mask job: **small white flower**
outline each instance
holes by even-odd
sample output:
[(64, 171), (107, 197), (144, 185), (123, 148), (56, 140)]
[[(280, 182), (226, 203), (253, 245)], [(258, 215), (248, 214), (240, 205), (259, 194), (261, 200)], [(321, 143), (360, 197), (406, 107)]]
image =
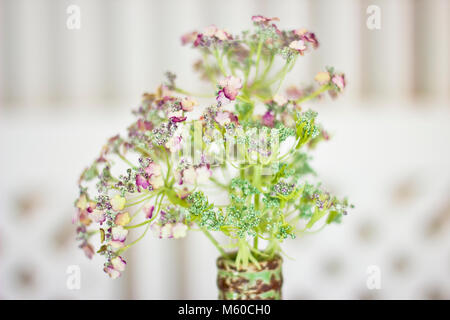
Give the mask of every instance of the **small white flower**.
[(126, 266), (126, 262), (119, 256), (115, 257), (116, 258), (111, 259), (111, 263), (114, 269), (118, 271), (124, 271)]
[(94, 222), (98, 223), (102, 223), (106, 220), (105, 215), (103, 211), (98, 209), (94, 209), (89, 215), (89, 216)]
[(306, 50), (307, 47), (306, 46), (303, 40), (295, 40), (291, 42), (289, 46), (290, 48), (295, 50), (301, 53)]
[(111, 231), (112, 235), (112, 239), (115, 240), (119, 241), (123, 241), (125, 240), (128, 233), (128, 230), (123, 228), (122, 226), (114, 226)]
[(153, 176), (149, 179), (149, 183), (152, 185), (153, 189), (158, 189), (164, 186), (164, 181), (162, 176), (160, 175), (158, 176)]
[(164, 239), (171, 238), (172, 236), (172, 224), (168, 223), (161, 228), (160, 237), (160, 238)]
[(175, 224), (172, 229), (172, 233), (174, 238), (177, 239), (181, 238), (186, 236), (187, 228), (188, 227), (184, 224), (179, 222)]
[(288, 101), (286, 97), (284, 95), (276, 94), (273, 98), (274, 102), (278, 104), (277, 105), (281, 106), (285, 105)]
[(226, 112), (218, 112), (215, 118), (215, 119), (219, 124), (223, 126), (228, 123), (230, 123), (230, 118), (228, 113)]
[(118, 211), (123, 210), (124, 208), (125, 202), (126, 204), (126, 199), (118, 194), (117, 194), (110, 200), (113, 210)]
[(196, 170), (191, 166), (183, 171), (183, 181), (189, 184), (195, 184), (196, 180)]

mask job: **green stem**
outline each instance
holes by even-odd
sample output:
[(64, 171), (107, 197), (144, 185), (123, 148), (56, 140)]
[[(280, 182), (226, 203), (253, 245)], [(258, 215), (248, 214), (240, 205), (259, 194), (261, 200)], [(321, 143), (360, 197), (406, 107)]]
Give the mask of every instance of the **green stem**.
[(210, 180), (218, 186), (226, 190), (230, 189), (228, 187), (228, 186), (220, 182), (216, 179), (214, 177), (210, 177)]
[(144, 189), (145, 191), (138, 195), (134, 197), (127, 198), (127, 202), (132, 201), (140, 200), (141, 199), (150, 195), (150, 191), (149, 193), (148, 191)]
[(266, 82), (261, 82), (256, 85), (252, 86), (252, 88), (257, 88), (269, 86), (276, 82), (286, 73), (289, 66), (289, 62), (286, 62), (284, 66), (280, 69), (274, 77)]
[(139, 147), (135, 147), (137, 151), (141, 152), (143, 154), (148, 157), (149, 157), (151, 156), (149, 152), (148, 151), (144, 149)]
[(248, 63), (244, 76), (244, 80), (243, 89), (244, 91), (246, 87), (247, 89), (247, 85), (250, 72), (252, 63), (252, 59), (254, 51), (254, 49), (252, 45), (250, 51), (248, 58)]
[(253, 248), (256, 250), (258, 250), (258, 239), (259, 239), (257, 235), (254, 237), (253, 246)]
[(213, 86), (215, 87), (215, 86), (217, 82), (216, 78), (213, 72), (209, 66), (208, 61), (208, 57), (206, 53), (206, 51), (203, 55), (203, 59), (205, 68), (205, 72), (206, 72), (208, 78)]
[(307, 101), (313, 99), (322, 93), (330, 89), (331, 87), (331, 85), (327, 84), (325, 85), (324, 85), (314, 92), (307, 96), (300, 98), (297, 100), (296, 101), (297, 104), (299, 104)]
[(221, 57), (220, 57), (218, 49), (216, 48), (214, 51), (214, 55), (216, 59), (220, 70), (224, 77), (225, 76), (226, 78), (227, 74), (223, 66), (223, 62)]
[(264, 82), (266, 78), (268, 73), (270, 70), (272, 66), (274, 61), (275, 55), (271, 55), (271, 56), (270, 60), (265, 69), (262, 75), (260, 80), (259, 80), (254, 83), (259, 83)]
[(255, 254), (265, 258), (268, 258), (269, 256), (269, 255), (256, 249), (257, 248), (250, 248), (251, 251), (255, 253)]
[(131, 243), (117, 251), (118, 256), (119, 255), (125, 251), (129, 248), (137, 243), (143, 238), (144, 238), (149, 229), (150, 225), (151, 224), (147, 224), (147, 226), (145, 230), (144, 231), (141, 236)]
[(125, 204), (125, 208), (128, 208), (143, 202), (149, 200), (155, 196), (153, 193), (152, 195), (151, 195), (148, 197), (138, 201), (130, 203), (126, 205)]
[(228, 258), (228, 256), (224, 250), (220, 245), (216, 239), (211, 235), (209, 231), (202, 227), (201, 229), (203, 232), (207, 237), (219, 251), (223, 257)]
[[(137, 210), (136, 211), (130, 218), (130, 221), (132, 221), (139, 213), (144, 208), (146, 204), (146, 202), (144, 202), (141, 207)], [(154, 196), (153, 194), (150, 198), (150, 199), (154, 197)]]
[(243, 96), (237, 96), (236, 99), (241, 101), (244, 102), (248, 103), (253, 105), (253, 102), (247, 98)]
[[(155, 216), (151, 219), (146, 221), (140, 224), (127, 227), (124, 227), (127, 229), (136, 228), (143, 225), (147, 224), (147, 226), (142, 235), (134, 241), (129, 244), (123, 248), (119, 250), (118, 250), (117, 254), (120, 254), (125, 251), (129, 248), (137, 243), (142, 239), (143, 239), (146, 234), (148, 231), (150, 226), (150, 222), (152, 222), (158, 215), (161, 207), (162, 201), (164, 198), (164, 194), (162, 193), (160, 194), (162, 195), (159, 201), (158, 207)], [(160, 195), (159, 193), (158, 196)]]
[(235, 68), (233, 67), (233, 63), (231, 63), (230, 56), (232, 53), (231, 49), (227, 54), (226, 56), (228, 65), (230, 69), (232, 75), (235, 76), (236, 76)]
[(289, 73), (295, 65), (296, 61), (298, 57), (297, 55), (292, 61), (286, 64), (287, 68), (286, 67), (283, 73), (282, 72), (281, 78), (276, 91), (275, 90), (276, 94), (278, 93), (285, 78), (288, 72)]
[(240, 166), (240, 178), (243, 179), (245, 178), (245, 168), (243, 167), (245, 167), (242, 163)]
[(259, 70), (259, 65), (261, 56), (262, 46), (264, 41), (262, 40), (264, 39), (260, 39), (258, 45), (257, 52), (256, 63), (255, 78), (255, 82), (258, 76)]
[(150, 199), (155, 195), (150, 195), (150, 196), (136, 202), (132, 203), (130, 203), (124, 206), (126, 208), (128, 208), (141, 203)]
[(124, 229), (130, 229), (137, 228), (152, 222), (153, 220), (154, 219), (149, 219), (151, 220), (148, 220), (138, 224), (129, 226), (125, 226)]
[(135, 168), (136, 168), (136, 166), (130, 162), (127, 158), (124, 157), (121, 153), (117, 152), (117, 154), (121, 160), (122, 160), (130, 166), (130, 167)]

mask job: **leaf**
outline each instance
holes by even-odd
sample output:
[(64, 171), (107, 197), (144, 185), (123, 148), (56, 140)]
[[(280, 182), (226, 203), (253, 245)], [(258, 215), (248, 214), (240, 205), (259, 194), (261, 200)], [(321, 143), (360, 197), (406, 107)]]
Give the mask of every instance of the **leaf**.
[(326, 212), (325, 210), (320, 210), (316, 207), (314, 212), (311, 218), (306, 227), (306, 229), (308, 229), (310, 228), (327, 213)]
[(333, 222), (336, 218), (338, 215), (338, 211), (332, 210), (334, 211), (330, 211), (329, 215), (328, 215), (326, 223), (329, 224)]
[(281, 166), (281, 167), (276, 174), (272, 181), (272, 184), (276, 184), (280, 178), (284, 176), (284, 173), (287, 167), (287, 166), (284, 162)]
[(105, 239), (105, 233), (104, 229), (100, 228), (100, 237), (101, 243), (103, 243)]
[(235, 106), (236, 112), (237, 112), (239, 116), (239, 120), (242, 121), (246, 120), (248, 116), (251, 112), (253, 108), (253, 106), (249, 103), (236, 103)]
[(97, 168), (95, 164), (94, 164), (84, 172), (84, 179), (87, 181), (91, 180), (98, 176), (98, 172)]
[(107, 246), (106, 245), (102, 245), (98, 251), (97, 252), (97, 253), (101, 253), (107, 250)]
[(171, 202), (174, 204), (179, 205), (183, 207), (189, 207), (189, 204), (184, 200), (178, 197), (178, 196), (174, 190), (168, 190), (167, 189), (166, 194)]

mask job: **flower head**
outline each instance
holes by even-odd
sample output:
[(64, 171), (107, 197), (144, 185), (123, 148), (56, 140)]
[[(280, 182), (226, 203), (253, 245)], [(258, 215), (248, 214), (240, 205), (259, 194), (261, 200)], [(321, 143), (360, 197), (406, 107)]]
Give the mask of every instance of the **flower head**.
[(314, 48), (317, 48), (319, 45), (319, 43), (314, 33), (310, 32), (307, 30), (303, 28), (295, 30), (294, 29), (294, 34), (298, 36), (301, 39), (312, 44)]
[(197, 38), (198, 32), (194, 31), (192, 32), (191, 32), (184, 34), (181, 38), (182, 45), (191, 44), (189, 43), (194, 43), (194, 42)]
[(224, 112), (220, 111), (219, 111), (216, 116), (215, 119), (219, 124), (223, 126), (228, 123), (230, 123), (230, 119), (229, 112), (225, 111)]
[(304, 52), (307, 48), (304, 41), (302, 40), (294, 40), (289, 44), (289, 48), (290, 48), (297, 51), (298, 52), (302, 55), (304, 54)]
[(153, 213), (155, 208), (154, 205), (150, 205), (152, 206), (144, 206), (143, 210), (145, 214), (146, 219), (151, 219), (153, 217)]
[(164, 181), (162, 176), (161, 175), (155, 176), (157, 175), (154, 175), (150, 177), (149, 182), (152, 186), (153, 190), (156, 190), (164, 186)]
[(77, 218), (79, 223), (80, 223), (85, 226), (89, 226), (92, 222), (93, 221), (89, 218), (89, 214), (87, 210), (83, 210), (78, 212), (78, 216)]
[(346, 85), (344, 76), (343, 74), (341, 75), (335, 75), (332, 77), (332, 81), (337, 87), (340, 91), (343, 91)]
[(180, 199), (184, 199), (188, 197), (190, 193), (189, 189), (185, 187), (182, 189), (177, 191), (177, 195)]
[(117, 279), (121, 275), (120, 271), (118, 271), (111, 266), (108, 266), (104, 268), (104, 272), (108, 274), (111, 279)]
[(114, 269), (120, 272), (122, 272), (125, 270), (126, 264), (125, 260), (122, 257), (118, 256), (112, 259), (111, 260), (111, 264)]
[(172, 229), (173, 225), (170, 223), (168, 223), (164, 225), (160, 228), (160, 238), (165, 239), (173, 238)]
[(182, 175), (183, 179), (182, 177), (183, 182), (190, 184), (195, 184), (197, 175), (196, 172), (195, 168), (191, 166), (192, 167), (186, 168), (188, 169), (183, 170)]
[(118, 211), (123, 210), (124, 206), (126, 202), (126, 199), (118, 194), (116, 194), (110, 202), (113, 210)]
[(225, 99), (224, 98), (231, 101), (235, 100), (237, 95), (238, 95), (239, 91), (242, 87), (242, 80), (239, 78), (233, 76), (229, 76), (219, 82), (219, 85), (221, 88), (218, 93), (217, 101), (218, 100), (222, 101)]
[(196, 106), (198, 104), (197, 101), (191, 98), (187, 97), (186, 97), (182, 99), (181, 102), (182, 109), (185, 111), (192, 111), (194, 106)]
[(273, 101), (279, 106), (283, 106), (287, 104), (288, 102), (287, 98), (283, 95), (277, 94), (273, 97)]
[(154, 175), (157, 176), (161, 175), (161, 166), (158, 164), (154, 162), (152, 162), (144, 169), (145, 171), (150, 177)]
[(262, 120), (262, 124), (269, 127), (273, 127), (274, 125), (275, 117), (272, 111), (269, 110), (263, 115)]
[(77, 200), (75, 205), (78, 209), (83, 210), (87, 209), (87, 205), (88, 205), (86, 194), (82, 193), (80, 196)]
[(182, 122), (186, 120), (188, 118), (184, 116), (172, 116), (171, 115), (170, 120), (175, 123), (180, 122)]
[(153, 125), (152, 122), (143, 120), (138, 118), (137, 125), (138, 130), (143, 132), (148, 131), (153, 129)]
[(98, 209), (94, 209), (93, 211), (89, 213), (89, 216), (94, 222), (102, 224), (106, 219), (105, 215), (103, 210)]
[(252, 16), (251, 20), (256, 24), (262, 25), (266, 25), (266, 26), (270, 24), (271, 22), (275, 21), (279, 21), (279, 18), (276, 17), (270, 18), (260, 15), (254, 15), (256, 16)]
[(94, 254), (94, 249), (92, 245), (86, 242), (80, 246), (84, 252), (87, 258), (88, 257), (89, 259), (93, 259), (92, 258)]
[(296, 100), (302, 96), (302, 92), (298, 87), (294, 86), (291, 86), (286, 89), (286, 93), (289, 99)]
[(128, 212), (124, 212), (126, 213), (120, 213), (116, 215), (115, 222), (116, 225), (123, 226), (127, 225), (131, 220)]
[(150, 184), (145, 177), (139, 174), (137, 175), (136, 176), (136, 184), (138, 192), (140, 192), (140, 188), (146, 189), (148, 188)]
[[(232, 40), (233, 38), (230, 33), (229, 34), (226, 30), (217, 28), (215, 25), (210, 25), (204, 29), (202, 33), (198, 33), (194, 42), (193, 43), (195, 47), (200, 46), (205, 46), (207, 47), (211, 45), (211, 43), (218, 43), (229, 40)], [(186, 40), (190, 39), (190, 37), (186, 37)]]
[(180, 222), (177, 222), (172, 228), (172, 234), (173, 238), (178, 239), (186, 236), (187, 226), (184, 224)]
[(329, 72), (318, 72), (314, 79), (321, 85), (329, 83), (331, 78)]
[(114, 252), (118, 250), (123, 248), (124, 246), (124, 241), (114, 240), (112, 240), (108, 242), (108, 245), (112, 250)]
[(126, 239), (127, 234), (128, 236), (128, 230), (123, 228), (122, 224), (117, 226), (111, 229), (112, 239), (115, 241), (119, 241), (124, 242)]

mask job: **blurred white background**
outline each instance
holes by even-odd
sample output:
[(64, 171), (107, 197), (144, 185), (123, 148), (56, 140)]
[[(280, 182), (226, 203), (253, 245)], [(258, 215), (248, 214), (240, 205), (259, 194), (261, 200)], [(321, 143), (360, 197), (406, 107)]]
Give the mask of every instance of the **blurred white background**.
[[(348, 84), (345, 94), (335, 101), (328, 99), (304, 105), (320, 112), (319, 117), (334, 137), (315, 151), (313, 164), (325, 185), (340, 196), (348, 195), (356, 207), (340, 225), (330, 227), (321, 233), (286, 242), (285, 251), (292, 259), (284, 258), (284, 299), (450, 299), (450, 127), (450, 0), (346, 0), (340, 1), (258, 0), (167, 0), (163, 1), (123, 0), (0, 0), (0, 298), (56, 299), (213, 299), (217, 297), (215, 260), (217, 253), (212, 245), (200, 235), (192, 233), (182, 241), (156, 239), (151, 235), (132, 249), (127, 257), (129, 267), (124, 277), (113, 282), (101, 271), (102, 258), (88, 261), (77, 247), (71, 219), (78, 175), (95, 156), (107, 138), (126, 127), (133, 119), (130, 110), (138, 105), (142, 92), (155, 90), (167, 69), (176, 72), (180, 86), (193, 91), (201, 91), (203, 87), (191, 70), (197, 55), (196, 51), (181, 46), (179, 37), (185, 32), (215, 24), (235, 32), (251, 27), (250, 17), (255, 14), (280, 17), (280, 28), (305, 27), (315, 32), (321, 44), (318, 50), (303, 57), (286, 84), (306, 84), (327, 65), (345, 72)], [(66, 269), (70, 264), (81, 267), (81, 290), (68, 290)], [(369, 30), (366, 26), (368, 5), (377, 5), (381, 10), (381, 30)], [(81, 30), (69, 30), (66, 25), (68, 6), (75, 4), (81, 9)], [(377, 265), (381, 272), (381, 290), (369, 290), (367, 286), (367, 267)]]

